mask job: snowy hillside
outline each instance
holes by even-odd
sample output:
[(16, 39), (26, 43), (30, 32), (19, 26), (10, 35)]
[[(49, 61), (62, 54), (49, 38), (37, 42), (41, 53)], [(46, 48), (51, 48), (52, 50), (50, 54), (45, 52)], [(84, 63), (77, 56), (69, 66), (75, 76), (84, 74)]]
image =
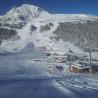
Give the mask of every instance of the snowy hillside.
[[(30, 43), (32, 43), (35, 47), (44, 48), (45, 48), (51, 52), (60, 53), (64, 53), (62, 54), (68, 53), (68, 52), (71, 48), (73, 52), (77, 55), (82, 54), (82, 56), (84, 52), (76, 45), (76, 46), (74, 45), (76, 41), (72, 40), (71, 39), (73, 38), (69, 37), (70, 39), (66, 41), (60, 36), (59, 38), (59, 35), (65, 36), (67, 36), (61, 33), (66, 31), (62, 31), (65, 27), (71, 24), (84, 24), (88, 22), (88, 21), (95, 22), (96, 22), (95, 26), (96, 25), (98, 20), (98, 17), (89, 15), (81, 14), (50, 14), (42, 9), (33, 5), (29, 5), (25, 4), (23, 6), (17, 7), (12, 8), (11, 10), (6, 13), (6, 15), (0, 17), (0, 43), (1, 41), (0, 49), (0, 53), (4, 53), (7, 52), (11, 53), (13, 52), (17, 52), (23, 49)], [(66, 26), (58, 30), (59, 26), (61, 26), (60, 23), (64, 23), (68, 24), (63, 26)], [(9, 29), (14, 31), (12, 32), (14, 33), (10, 33)], [(87, 39), (84, 39), (85, 42), (83, 43), (86, 43)], [(3, 37), (6, 36), (3, 34), (6, 34), (7, 37)], [(69, 35), (70, 35), (70, 33), (66, 34)], [(56, 33), (59, 32), (59, 33), (59, 34)], [(2, 29), (3, 27), (3, 31)], [(60, 33), (59, 31), (61, 31)], [(4, 33), (5, 31), (6, 33)], [(81, 34), (80, 35), (81, 37)], [(81, 46), (81, 43), (80, 44)]]
[[(41, 8), (31, 5), (23, 4), (25, 5), (23, 5), (19, 7), (15, 7), (8, 11), (4, 16), (0, 16), (0, 60), (1, 58), (2, 62), (0, 62), (0, 69), (2, 74), (5, 69), (5, 73), (7, 70), (9, 74), (10, 70), (11, 72), (10, 68), (14, 71), (10, 73), (14, 73), (13, 72), (19, 73), (23, 73), (20, 71), (25, 71), (22, 69), (26, 69), (25, 72), (30, 72), (25, 68), (29, 68), (26, 66), (28, 66), (33, 69), (34, 66), (32, 66), (32, 58), (37, 58), (35, 56), (36, 54), (33, 55), (33, 57), (32, 57), (32, 53), (34, 53), (36, 49), (38, 49), (37, 53), (38, 52), (37, 56), (40, 56), (40, 51), (44, 52), (46, 57), (44, 58), (47, 58), (46, 54), (48, 53), (53, 54), (65, 55), (68, 54), (73, 55), (79, 57), (84, 57), (84, 55), (87, 59), (89, 56), (88, 51), (85, 50), (89, 48), (89, 43), (92, 38), (92, 47), (94, 44), (94, 48), (96, 51), (95, 50), (92, 54), (93, 59), (98, 59), (98, 54), (97, 50), (96, 49), (98, 48), (98, 28), (97, 30), (98, 24), (98, 17), (90, 15), (80, 14), (51, 14)], [(24, 49), (29, 49), (28, 45), (30, 44), (33, 46), (32, 49), (24, 52)], [(12, 61), (9, 61), (9, 59), (12, 54), (13, 56), (13, 57)], [(30, 61), (28, 60), (24, 61), (25, 56), (27, 56), (28, 57), (25, 59), (30, 59)], [(9, 68), (6, 66), (2, 66), (5, 65), (6, 65), (7, 62), (10, 67)], [(17, 64), (19, 66), (18, 69), (16, 68)], [(27, 64), (23, 62), (27, 62), (29, 64)], [(27, 51), (28, 51), (30, 52), (28, 53)], [(19, 55), (20, 59), (18, 57)], [(17, 63), (14, 62), (18, 61), (17, 62)]]

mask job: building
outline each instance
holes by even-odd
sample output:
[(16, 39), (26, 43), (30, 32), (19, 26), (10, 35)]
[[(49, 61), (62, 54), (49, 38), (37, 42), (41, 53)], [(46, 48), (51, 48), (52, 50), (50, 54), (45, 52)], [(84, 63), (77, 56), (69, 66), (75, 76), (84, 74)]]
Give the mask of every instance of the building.
[(77, 63), (70, 66), (70, 71), (77, 73), (88, 73), (90, 68), (90, 66), (82, 64)]

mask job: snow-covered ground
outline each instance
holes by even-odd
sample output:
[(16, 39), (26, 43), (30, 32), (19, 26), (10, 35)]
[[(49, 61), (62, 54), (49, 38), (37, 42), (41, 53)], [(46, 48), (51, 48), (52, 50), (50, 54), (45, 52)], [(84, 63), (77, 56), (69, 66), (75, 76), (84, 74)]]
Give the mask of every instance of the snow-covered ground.
[[(44, 54), (41, 50), (40, 52), (39, 49), (34, 49), (32, 44), (29, 44), (29, 45), (18, 53), (14, 53), (14, 54), (12, 53), (0, 54), (0, 62), (1, 60), (0, 65), (0, 77), (4, 77), (2, 76), (8, 77), (8, 75), (14, 76), (15, 78), (15, 75), (19, 75), (22, 76), (20, 75), (25, 76), (26, 74), (29, 78), (29, 75), (31, 75), (35, 76), (40, 75), (44, 73), (45, 76), (47, 74), (45, 74), (46, 72), (45, 71), (47, 66), (44, 59), (46, 59), (46, 57), (45, 52)], [(33, 59), (39, 59), (43, 60), (39, 62), (36, 61), (33, 61)]]
[(90, 90), (89, 88), (89, 90), (84, 88), (70, 87), (72, 86), (66, 85), (64, 84), (59, 81), (59, 82), (54, 80), (46, 79), (9, 79), (1, 80), (0, 78), (0, 98), (55, 98), (53, 97), (62, 98), (84, 98), (82, 97), (87, 98), (98, 98), (98, 90)]
[[(35, 49), (32, 44), (29, 44), (26, 48), (22, 50), (18, 53), (10, 54), (11, 53), (5, 54), (0, 54), (0, 61), (1, 59), (0, 66), (0, 79), (6, 79), (4, 80), (15, 79), (19, 79), (24, 78), (29, 79), (33, 78), (32, 79), (45, 78), (44, 79), (50, 78), (48, 79), (53, 79), (55, 82), (56, 83), (64, 87), (68, 87), (67, 86), (72, 88), (76, 88), (89, 90), (98, 90), (98, 78), (97, 74), (91, 76), (86, 74), (76, 74), (68, 72), (62, 71), (63, 72), (55, 71), (55, 72), (51, 74), (48, 71), (48, 66), (49, 68), (50, 64), (54, 64), (52, 63), (53, 62), (49, 63), (49, 60), (45, 52), (40, 49), (37, 48)], [(67, 65), (63, 63), (62, 65), (66, 66)], [(56, 62), (55, 65), (58, 65)]]

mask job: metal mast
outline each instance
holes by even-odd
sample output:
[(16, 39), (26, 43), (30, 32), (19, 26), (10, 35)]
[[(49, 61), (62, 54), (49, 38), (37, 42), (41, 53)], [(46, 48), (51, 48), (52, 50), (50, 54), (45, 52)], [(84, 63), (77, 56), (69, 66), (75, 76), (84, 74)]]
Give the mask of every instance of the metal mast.
[(91, 76), (92, 72), (92, 57), (91, 53), (92, 51), (90, 46), (89, 51), (89, 57), (90, 55), (89, 61), (90, 59), (89, 64), (90, 64), (89, 66), (90, 68), (89, 69), (89, 73)]
[(91, 41), (92, 43), (91, 33), (89, 36), (90, 40), (89, 45), (89, 73), (91, 77), (92, 74), (92, 50)]

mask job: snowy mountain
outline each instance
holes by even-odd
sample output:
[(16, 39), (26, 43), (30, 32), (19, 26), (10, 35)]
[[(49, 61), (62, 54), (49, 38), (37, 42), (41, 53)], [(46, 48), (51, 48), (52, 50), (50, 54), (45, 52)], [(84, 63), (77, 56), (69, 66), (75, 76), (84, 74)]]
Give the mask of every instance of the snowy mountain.
[(23, 49), (29, 44), (32, 43), (34, 47), (37, 47), (46, 50), (50, 51), (50, 53), (64, 54), (69, 53), (70, 53), (70, 49), (74, 55), (82, 56), (87, 55), (89, 55), (85, 52), (84, 52), (89, 46), (89, 44), (92, 38), (92, 47), (94, 47), (94, 49), (97, 49), (98, 45), (97, 41), (98, 33), (98, 28), (97, 30), (98, 22), (98, 17), (90, 15), (82, 14), (51, 14), (41, 8), (32, 5), (25, 4), (19, 7), (15, 7), (8, 11), (4, 16), (0, 16), (0, 53), (9, 53), (18, 52)]
[[(28, 92), (26, 94), (31, 96), (32, 90), (29, 93), (27, 90), (27, 83), (31, 83), (35, 77), (36, 80), (34, 85), (37, 83), (38, 90), (37, 94), (38, 94), (40, 86), (42, 87), (49, 83), (48, 90), (50, 85), (55, 87), (54, 91), (58, 88), (58, 92), (61, 90), (63, 95), (69, 93), (73, 98), (73, 95), (77, 98), (77, 95), (71, 92), (69, 89), (72, 89), (80, 92), (81, 91), (86, 92), (88, 97), (88, 95), (87, 91), (95, 92), (93, 90), (97, 91), (98, 89), (98, 77), (97, 73), (93, 74), (93, 76), (88, 77), (88, 74), (72, 73), (67, 70), (71, 62), (73, 65), (76, 60), (75, 64), (78, 60), (84, 60), (84, 62), (89, 59), (89, 47), (92, 48), (92, 55), (93, 61), (95, 60), (94, 64), (97, 65), (96, 61), (98, 61), (98, 17), (90, 15), (82, 14), (51, 14), (41, 8), (31, 5), (25, 4), (23, 5), (19, 7), (15, 7), (8, 11), (4, 16), (0, 16), (0, 79), (1, 89), (4, 88), (2, 89), (4, 90), (0, 90), (3, 96), (5, 97), (8, 95), (4, 96), (6, 91), (9, 96), (11, 95), (9, 94), (17, 96), (16, 92), (21, 88), (26, 88), (26, 90), (22, 92), (26, 92)], [(79, 58), (73, 61), (67, 60), (71, 58), (69, 57), (75, 58)], [(18, 78), (19, 80), (23, 79), (21, 83), (22, 83), (24, 85), (18, 84), (16, 83), (20, 83), (17, 79)], [(18, 88), (13, 91), (16, 86), (18, 85)], [(24, 93), (23, 93), (19, 95), (21, 95), (25, 96)], [(43, 83), (43, 82), (44, 79), (47, 82)], [(31, 84), (29, 88), (32, 89)], [(34, 93), (36, 87), (34, 86)], [(96, 70), (98, 71), (98, 69), (96, 66)], [(30, 82), (28, 80), (26, 79), (30, 79)], [(24, 82), (27, 80), (29, 82)], [(38, 85), (38, 83), (43, 85)], [(48, 79), (50, 79), (49, 81), (48, 83)], [(26, 87), (24, 86), (26, 83)], [(52, 67), (52, 70), (48, 70), (51, 69)], [(42, 81), (41, 83), (38, 82)], [(64, 58), (64, 60), (61, 59)], [(15, 79), (15, 81), (12, 80)], [(59, 61), (61, 60), (62, 62)], [(7, 87), (8, 89), (5, 88)], [(44, 94), (43, 92), (42, 95)], [(2, 85), (3, 82), (3, 86)]]

